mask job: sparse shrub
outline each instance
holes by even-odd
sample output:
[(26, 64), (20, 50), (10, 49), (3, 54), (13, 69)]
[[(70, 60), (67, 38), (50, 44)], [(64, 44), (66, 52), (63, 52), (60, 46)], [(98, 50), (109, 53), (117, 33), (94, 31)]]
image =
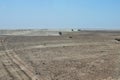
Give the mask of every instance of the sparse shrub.
[(120, 38), (115, 38), (115, 40), (120, 41)]
[(63, 46), (64, 49), (66, 46)]
[(72, 38), (72, 36), (69, 36), (69, 38)]
[(72, 28), (71, 31), (74, 31)]
[(62, 35), (62, 32), (59, 32), (59, 35)]
[(78, 31), (81, 31), (79, 28)]
[(46, 43), (43, 43), (44, 46), (46, 46)]

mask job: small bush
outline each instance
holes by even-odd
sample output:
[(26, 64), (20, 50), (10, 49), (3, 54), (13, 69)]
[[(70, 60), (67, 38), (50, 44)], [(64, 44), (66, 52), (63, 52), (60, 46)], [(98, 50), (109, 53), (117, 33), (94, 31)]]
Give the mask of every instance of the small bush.
[(116, 38), (115, 40), (120, 41), (120, 38)]
[(72, 36), (69, 36), (69, 38), (72, 38)]
[(79, 28), (78, 31), (81, 31)]
[(71, 31), (74, 31), (72, 28)]
[(59, 32), (59, 35), (62, 35), (62, 32)]

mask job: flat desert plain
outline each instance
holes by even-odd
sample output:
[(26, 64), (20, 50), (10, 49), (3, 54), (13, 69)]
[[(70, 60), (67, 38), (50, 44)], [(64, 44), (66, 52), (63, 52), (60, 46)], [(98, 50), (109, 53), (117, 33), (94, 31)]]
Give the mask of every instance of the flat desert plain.
[(1, 35), (0, 38), (0, 80), (120, 80), (120, 41), (117, 39), (120, 39), (120, 31), (82, 31), (78, 32), (65, 32), (60, 36), (58, 35), (42, 36), (38, 34), (37, 36), (17, 35)]

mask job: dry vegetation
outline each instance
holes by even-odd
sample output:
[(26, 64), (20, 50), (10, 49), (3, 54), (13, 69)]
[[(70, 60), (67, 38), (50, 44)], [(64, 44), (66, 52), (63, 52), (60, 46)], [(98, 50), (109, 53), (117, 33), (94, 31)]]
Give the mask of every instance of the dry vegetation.
[(0, 44), (0, 80), (120, 80), (120, 43), (118, 39), (120, 38), (120, 33), (118, 32), (110, 32), (98, 31), (100, 32), (94, 31), (81, 31), (79, 32), (74, 32), (64, 33), (63, 35), (59, 36), (8, 36), (1, 36), (0, 39), (1, 43)]

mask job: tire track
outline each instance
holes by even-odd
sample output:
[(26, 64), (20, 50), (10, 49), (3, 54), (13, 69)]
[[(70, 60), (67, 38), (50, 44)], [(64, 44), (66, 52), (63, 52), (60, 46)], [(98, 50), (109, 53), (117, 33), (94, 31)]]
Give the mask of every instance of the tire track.
[(34, 76), (32, 69), (31, 71), (32, 67), (30, 70), (30, 67), (26, 66), (26, 64), (12, 51), (13, 52), (7, 51), (7, 48), (5, 44), (6, 44), (5, 40), (2, 40), (1, 43), (4, 48), (4, 53), (0, 55), (2, 62), (3, 65), (6, 71), (10, 76), (12, 79), (10, 80), (41, 80), (37, 77), (36, 76), (35, 74)]
[(17, 64), (15, 64), (13, 60), (12, 61), (12, 57), (11, 59), (7, 52), (4, 52), (4, 55), (1, 56), (1, 60), (3, 65), (5, 69), (12, 78), (12, 80), (30, 80), (28, 76), (24, 74), (23, 73), (23, 72), (19, 67)]

